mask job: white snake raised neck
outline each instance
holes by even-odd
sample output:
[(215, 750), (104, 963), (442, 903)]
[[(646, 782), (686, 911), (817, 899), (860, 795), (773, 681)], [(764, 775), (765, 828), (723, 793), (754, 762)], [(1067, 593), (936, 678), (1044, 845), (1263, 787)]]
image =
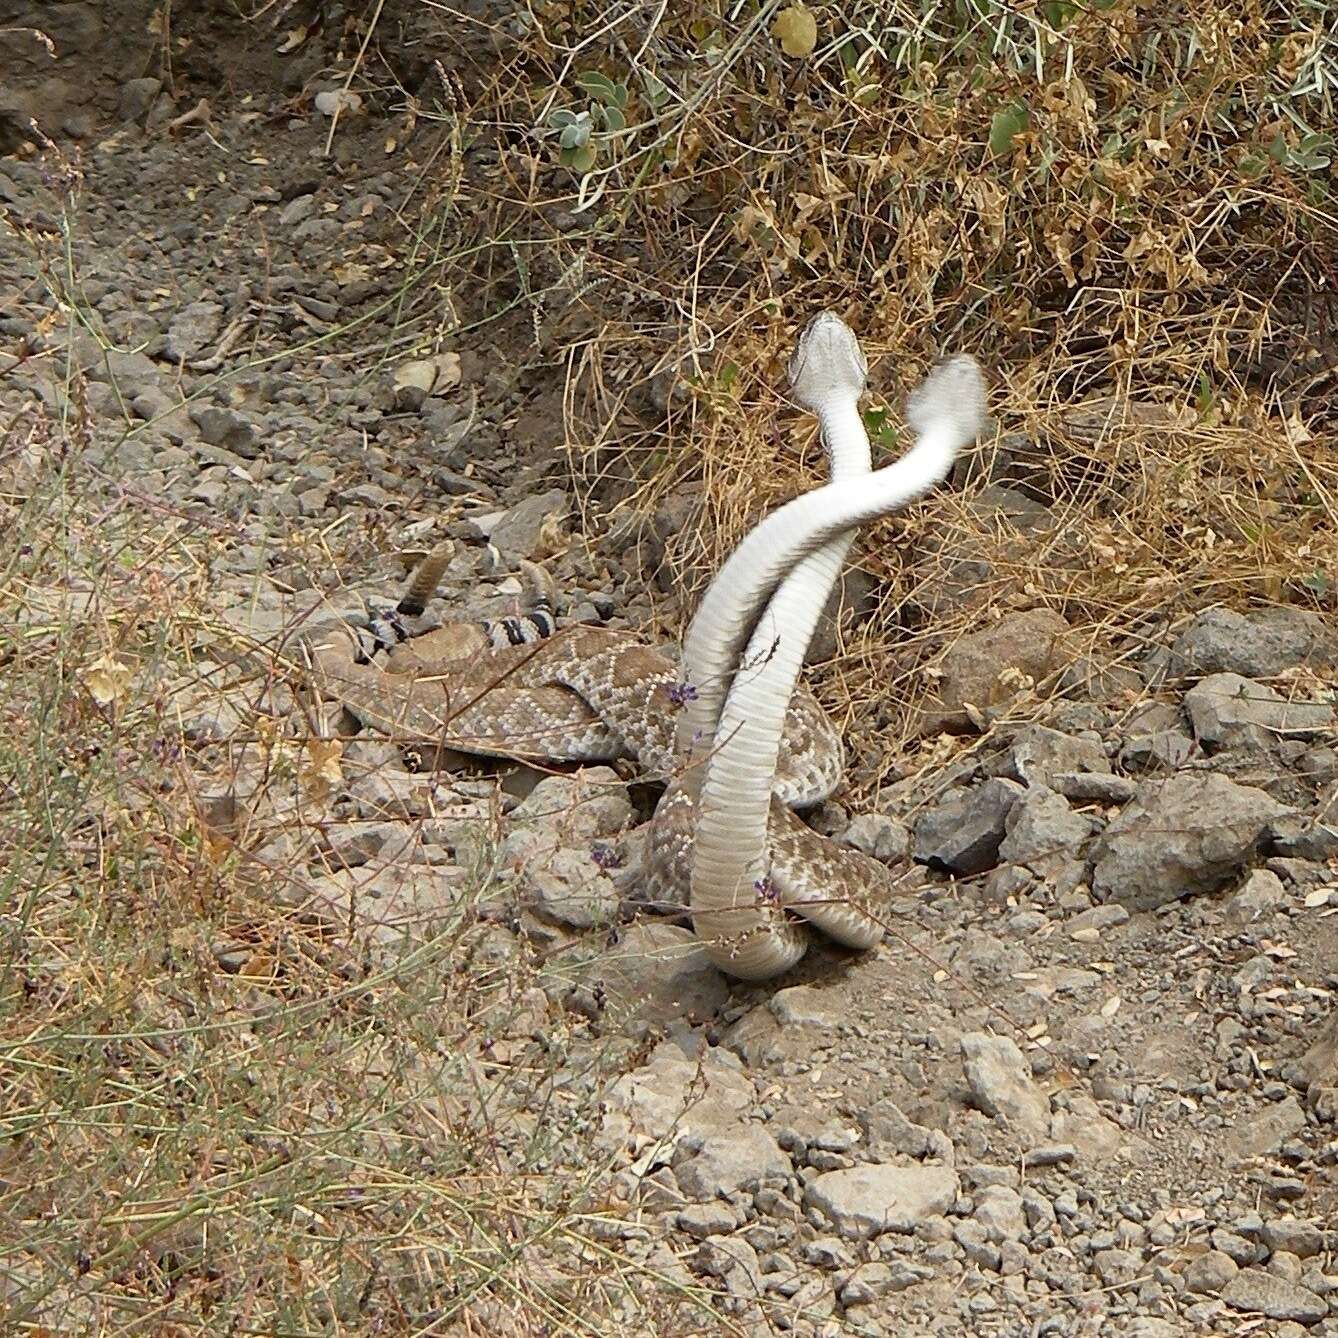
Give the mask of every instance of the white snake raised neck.
[[(809, 918), (852, 946), (869, 946), (879, 937), (877, 927), (852, 907), (787, 898), (787, 888), (774, 886), (767, 860), (767, 824), (781, 728), (809, 641), (858, 524), (901, 508), (945, 476), (958, 450), (978, 434), (984, 419), (984, 383), (972, 358), (958, 357), (936, 369), (910, 399), (907, 416), (919, 439), (910, 453), (886, 469), (867, 475), (868, 443), (857, 405), (865, 383), (865, 362), (853, 334), (839, 318), (825, 312), (808, 326), (789, 369), (797, 397), (818, 415), (835, 477), (833, 482), (782, 507), (745, 538), (708, 589), (684, 643), (684, 666), (697, 695), (687, 702), (678, 734), (679, 749), (699, 773), (691, 879), (691, 905), (695, 927), (714, 963), (730, 974), (751, 979), (770, 977), (793, 966), (808, 945), (803, 930), (784, 915), (787, 909)], [(740, 651), (751, 630), (743, 669), (737, 669)]]

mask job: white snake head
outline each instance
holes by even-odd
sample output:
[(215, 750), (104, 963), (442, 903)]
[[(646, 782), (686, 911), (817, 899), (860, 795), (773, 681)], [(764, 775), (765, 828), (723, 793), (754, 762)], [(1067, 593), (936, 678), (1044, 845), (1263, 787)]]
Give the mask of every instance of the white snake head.
[(963, 353), (937, 365), (908, 398), (906, 409), (907, 422), (919, 436), (937, 430), (945, 431), (960, 446), (975, 439), (983, 429), (986, 416), (986, 390), (982, 374), (974, 358)]
[(813, 412), (836, 399), (855, 403), (863, 392), (867, 377), (867, 362), (856, 338), (848, 325), (834, 313), (825, 310), (813, 318), (802, 333), (788, 364), (788, 375), (794, 396), (801, 405)]

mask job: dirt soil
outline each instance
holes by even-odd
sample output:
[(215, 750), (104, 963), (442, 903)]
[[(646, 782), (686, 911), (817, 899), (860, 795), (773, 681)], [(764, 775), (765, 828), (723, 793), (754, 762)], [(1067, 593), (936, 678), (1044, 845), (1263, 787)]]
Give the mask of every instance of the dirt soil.
[[(489, 61), (491, 30), (408, 3), (386, 5), (359, 86), (362, 101), (331, 122), (332, 68), (361, 41), (360, 6), (299, 3), (247, 23), (223, 6), (14, 2), (0, 3), (0, 205), (0, 409), (47, 432), (5, 452), (14, 514), (52, 468), (83, 510), (82, 543), (124, 533), (131, 590), (83, 595), (109, 629), (130, 626), (131, 596), (165, 589), (161, 626), (181, 747), (173, 823), (256, 855), (244, 902), (185, 906), (162, 884), (136, 913), (162, 917), (220, 1017), (257, 1019), (272, 999), (305, 997), (275, 962), (309, 939), (330, 996), (378, 976), (409, 979), (436, 922), (473, 897), (416, 1019), (469, 1077), (424, 1114), (422, 1089), (367, 1061), (362, 1096), (380, 1112), (347, 1181), (372, 1183), (394, 1140), (419, 1139), (421, 1202), (463, 1191), (465, 1172), (433, 1163), (484, 1128), (493, 1140), (461, 1215), (487, 1213), (487, 1176), (543, 1179), (567, 1213), (560, 1241), (526, 1235), (519, 1210), (471, 1283), (405, 1262), (408, 1236), (365, 1227), (356, 1288), (300, 1303), (334, 1237), (311, 1208), (312, 1255), (247, 1280), (206, 1232), (190, 1245), (118, 1244), (128, 1188), (106, 1183), (82, 1206), (78, 1243), (55, 1238), (63, 1180), (32, 1196), (20, 1145), (77, 1164), (155, 1141), (147, 1116), (82, 1133), (78, 1089), (12, 1111), (0, 1206), (14, 1332), (796, 1333), (801, 1334), (1338, 1334), (1338, 1137), (1332, 1054), (1314, 1054), (1338, 987), (1338, 829), (1332, 628), (1318, 618), (1152, 628), (1147, 662), (1095, 665), (972, 733), (964, 720), (887, 773), (857, 754), (849, 790), (817, 813), (816, 826), (893, 864), (900, 882), (882, 947), (864, 955), (817, 949), (789, 977), (757, 987), (727, 981), (696, 957), (682, 917), (655, 918), (638, 904), (638, 844), (656, 792), (606, 768), (533, 770), (444, 758), (439, 772), (337, 719), (343, 752), (298, 825), (283, 795), (329, 762), (309, 746), (286, 780), (256, 761), (304, 710), (280, 669), (266, 682), (234, 643), (265, 649), (283, 628), (394, 601), (406, 568), (440, 536), (458, 542), (437, 614), (463, 623), (516, 611), (518, 558), (540, 560), (558, 581), (562, 621), (606, 620), (666, 641), (683, 630), (662, 562), (667, 509), (629, 514), (629, 483), (573, 470), (562, 411), (570, 371), (542, 326), (547, 313), (485, 264), (438, 263), (454, 241), (435, 206), (450, 172), (488, 174), (489, 162), (456, 155), (436, 64), (466, 84)], [(29, 984), (3, 1000), (11, 1043), (98, 987), (94, 948), (37, 950), (14, 937)], [(180, 988), (174, 1009), (135, 1017), (118, 1044), (132, 1052), (201, 1026)], [(948, 686), (1020, 660), (1005, 631), (945, 662)], [(374, 1041), (376, 992), (368, 1013), (340, 1015), (322, 1043), (333, 1057)], [(262, 1176), (228, 1202), (261, 1238), (276, 1203)], [(1231, 673), (1246, 699), (1304, 703), (1305, 718), (1232, 711)], [(315, 1125), (271, 1123), (257, 1147), (319, 1140)], [(192, 1135), (197, 1172), (223, 1135), (204, 1120)], [(396, 924), (367, 910), (367, 896), (413, 905)], [(426, 1227), (414, 1255), (460, 1262)], [(464, 851), (489, 826), (489, 879)], [(198, 1184), (184, 1153), (176, 1192), (185, 1203)], [(540, 871), (545, 839), (570, 857)]]

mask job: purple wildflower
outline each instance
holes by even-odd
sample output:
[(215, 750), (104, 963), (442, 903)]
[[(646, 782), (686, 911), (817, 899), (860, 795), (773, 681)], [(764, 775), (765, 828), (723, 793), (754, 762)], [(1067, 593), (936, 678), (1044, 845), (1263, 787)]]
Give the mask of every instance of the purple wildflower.
[(622, 859), (613, 848), (603, 844), (597, 844), (591, 848), (590, 854), (592, 860), (601, 871), (605, 872), (622, 867)]
[(697, 700), (698, 695), (696, 686), (689, 682), (675, 683), (667, 688), (667, 694), (673, 706), (680, 707), (689, 702)]
[(754, 890), (760, 903), (771, 905), (778, 904), (778, 892), (773, 883), (770, 875), (766, 875), (754, 881)]

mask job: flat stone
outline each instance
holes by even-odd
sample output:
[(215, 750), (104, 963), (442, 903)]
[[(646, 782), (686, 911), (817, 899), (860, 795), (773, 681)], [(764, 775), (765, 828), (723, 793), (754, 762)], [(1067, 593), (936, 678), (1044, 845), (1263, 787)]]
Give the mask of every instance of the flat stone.
[(910, 849), (910, 834), (905, 825), (893, 818), (880, 814), (861, 814), (854, 817), (841, 837), (842, 842), (884, 863), (895, 863), (906, 858)]
[(1229, 900), (1225, 908), (1227, 919), (1236, 924), (1247, 924), (1271, 914), (1285, 902), (1286, 894), (1282, 883), (1276, 874), (1266, 869), (1255, 869), (1250, 872), (1241, 888)]
[(1261, 789), (1241, 785), (1217, 774), (1186, 774), (1141, 785), (1138, 796), (1108, 827), (1095, 846), (1092, 888), (1099, 900), (1121, 904), (1132, 910), (1151, 910), (1187, 895), (1216, 890), (1247, 863), (1259, 846), (1270, 822), (1288, 810)]
[(958, 1176), (949, 1167), (870, 1164), (829, 1172), (815, 1177), (805, 1189), (805, 1203), (821, 1212), (846, 1239), (864, 1239), (887, 1232), (910, 1234), (921, 1219), (946, 1213), (958, 1197)]
[(754, 1188), (766, 1179), (784, 1179), (793, 1175), (793, 1166), (772, 1135), (759, 1124), (742, 1124), (710, 1133), (698, 1140), (696, 1150), (673, 1168), (682, 1192), (691, 1199), (707, 1200)]
[(1318, 1255), (1324, 1249), (1325, 1233), (1316, 1223), (1293, 1217), (1286, 1217), (1265, 1222), (1261, 1237), (1272, 1251), (1285, 1251), (1302, 1259)]
[(963, 1034), (960, 1041), (967, 1081), (975, 1102), (986, 1114), (1003, 1119), (1026, 1140), (1031, 1141), (1047, 1136), (1050, 1124), (1049, 1100), (1033, 1080), (1030, 1070), (1021, 1052), (1011, 1039), (988, 1032)]
[(1092, 824), (1085, 816), (1074, 812), (1064, 798), (1052, 790), (1035, 785), (1011, 807), (1005, 818), (1006, 836), (999, 848), (998, 855), (1001, 861), (1025, 866), (1040, 877), (1053, 876), (1077, 855), (1082, 845), (1092, 834)]
[(187, 361), (200, 353), (214, 341), (221, 326), (223, 308), (218, 302), (200, 301), (188, 305), (171, 320), (165, 337), (164, 354), (173, 363)]
[(677, 1214), (676, 1225), (686, 1234), (698, 1239), (729, 1233), (738, 1225), (736, 1213), (728, 1204), (721, 1202), (709, 1202), (687, 1206)]
[(985, 1231), (989, 1240), (997, 1244), (1007, 1240), (1018, 1240), (1027, 1227), (1021, 1195), (1013, 1187), (997, 1184), (982, 1186), (977, 1192), (974, 1219)]
[(568, 495), (560, 490), (552, 490), (522, 500), (488, 524), (488, 538), (507, 559), (531, 559), (535, 554), (543, 526), (553, 518), (564, 517), (571, 505)]
[(1114, 904), (1104, 904), (1090, 908), (1075, 915), (1065, 922), (1065, 929), (1070, 936), (1081, 935), (1086, 931), (1092, 931), (1099, 934), (1103, 930), (1126, 923), (1131, 918), (1126, 907)]
[(1259, 1268), (1244, 1268), (1221, 1291), (1222, 1300), (1238, 1311), (1261, 1313), (1269, 1318), (1294, 1321), (1304, 1324), (1313, 1324), (1328, 1316), (1327, 1302), (1307, 1288), (1275, 1276)]
[(915, 826), (914, 859), (962, 875), (981, 873), (997, 864), (1000, 846), (1006, 834), (1005, 823), (1008, 813), (1024, 792), (1018, 783), (995, 777), (966, 792), (953, 795), (923, 814)]
[(1187, 693), (1184, 700), (1196, 736), (1201, 742), (1218, 748), (1273, 736), (1305, 736), (1331, 728), (1334, 721), (1334, 708), (1325, 703), (1288, 699), (1267, 685), (1234, 673), (1217, 673), (1204, 678)]
[(845, 1005), (833, 990), (826, 990), (811, 986), (793, 986), (776, 992), (769, 1001), (769, 1007), (779, 1022), (786, 1027), (809, 1027), (825, 1030), (836, 1030), (845, 1014)]
[(1184, 1272), (1185, 1285), (1192, 1292), (1204, 1295), (1217, 1295), (1239, 1273), (1239, 1266), (1230, 1256), (1218, 1250), (1209, 1250), (1190, 1261)]
[(550, 924), (581, 930), (610, 926), (616, 920), (620, 899), (612, 881), (593, 860), (588, 850), (560, 849), (534, 864), (523, 876), (526, 895), (535, 914)]
[(601, 985), (606, 1009), (615, 1018), (642, 1018), (659, 1022), (681, 1017), (709, 1018), (715, 1015), (730, 996), (727, 979), (715, 968), (694, 933), (683, 927), (648, 921), (631, 925), (620, 933), (617, 943), (603, 949), (589, 968), (590, 977)]
[(1172, 665), (1175, 672), (1205, 674), (1228, 672), (1254, 677), (1273, 677), (1288, 668), (1309, 664), (1317, 668), (1333, 662), (1336, 639), (1333, 632), (1317, 614), (1287, 606), (1239, 612), (1219, 607), (1202, 611), (1171, 647)]
[(713, 1049), (699, 1060), (692, 1059), (667, 1041), (655, 1050), (645, 1065), (615, 1079), (604, 1092), (604, 1140), (622, 1146), (629, 1137), (662, 1140), (668, 1145), (740, 1128), (741, 1116), (757, 1099), (753, 1083), (727, 1055)]
[(1269, 1153), (1285, 1141), (1306, 1127), (1306, 1114), (1295, 1097), (1289, 1095), (1281, 1101), (1269, 1104), (1253, 1115), (1236, 1121), (1227, 1132), (1226, 1147), (1230, 1155), (1240, 1161)]
[(1056, 779), (1060, 774), (1110, 773), (1110, 764), (1100, 743), (1090, 739), (1073, 736), (1038, 724), (1031, 724), (1021, 729), (1014, 738), (1007, 755), (1008, 775), (1024, 784), (1057, 790)]
[(946, 709), (969, 722), (968, 705), (986, 719), (1017, 695), (1027, 679), (1036, 682), (1063, 665), (1071, 656), (1068, 623), (1058, 614), (1045, 608), (1009, 613), (982, 630), (959, 639), (943, 654), (940, 695)]
[(191, 406), (189, 413), (203, 440), (209, 445), (222, 447), (246, 459), (256, 458), (260, 453), (260, 443), (255, 423), (249, 418), (228, 407), (207, 404)]

